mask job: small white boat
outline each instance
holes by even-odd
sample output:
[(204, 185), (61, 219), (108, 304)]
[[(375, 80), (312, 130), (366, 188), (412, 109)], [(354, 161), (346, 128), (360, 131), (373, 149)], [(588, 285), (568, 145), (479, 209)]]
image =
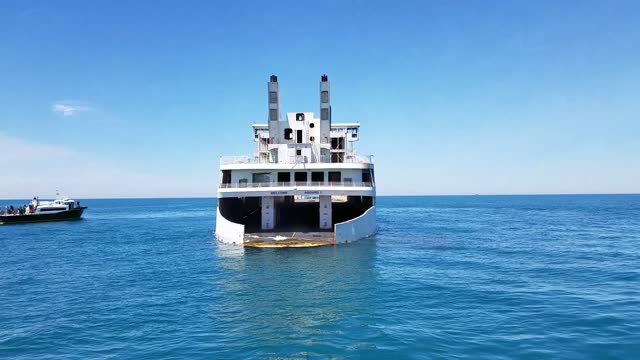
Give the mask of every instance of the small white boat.
[(65, 197), (56, 199), (51, 201), (41, 201), (35, 196), (28, 206), (20, 206), (16, 208), (12, 206), (4, 209), (0, 211), (0, 224), (12, 224), (71, 220), (76, 220), (81, 218), (83, 212), (87, 207), (80, 206), (80, 202)]

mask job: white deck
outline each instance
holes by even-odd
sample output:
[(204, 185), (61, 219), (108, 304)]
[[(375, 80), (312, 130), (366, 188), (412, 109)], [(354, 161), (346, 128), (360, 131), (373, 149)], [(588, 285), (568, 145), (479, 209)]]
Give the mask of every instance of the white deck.
[[(222, 198), (227, 197), (282, 196), (315, 195), (330, 195), (353, 196), (375, 196), (375, 187), (369, 186), (304, 186), (300, 185), (278, 186), (277, 183), (264, 183), (260, 186), (254, 187), (222, 187), (218, 189), (218, 197)], [(226, 185), (234, 185), (232, 184), (223, 184)]]

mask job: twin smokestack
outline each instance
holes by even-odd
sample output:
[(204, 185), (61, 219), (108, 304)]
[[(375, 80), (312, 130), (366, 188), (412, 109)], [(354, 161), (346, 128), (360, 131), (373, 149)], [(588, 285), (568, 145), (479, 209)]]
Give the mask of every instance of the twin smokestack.
[[(330, 83), (326, 74), (321, 75), (320, 88), (320, 137), (321, 143), (330, 143), (331, 114), (330, 95)], [(275, 140), (274, 137), (275, 134), (280, 134), (280, 130), (279, 125), (281, 109), (280, 105), (279, 86), (277, 75), (271, 75), (268, 84), (268, 123), (270, 138)]]

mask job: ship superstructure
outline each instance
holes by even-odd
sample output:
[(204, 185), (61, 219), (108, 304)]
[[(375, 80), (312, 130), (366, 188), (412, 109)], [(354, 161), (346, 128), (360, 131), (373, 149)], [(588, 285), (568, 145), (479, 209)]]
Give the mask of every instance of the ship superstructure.
[(375, 177), (372, 157), (356, 153), (353, 145), (359, 138), (360, 123), (332, 123), (330, 82), (325, 74), (321, 78), (319, 92), (319, 119), (311, 112), (286, 113), (285, 117), (281, 119), (280, 85), (276, 76), (272, 74), (267, 85), (268, 107), (267, 124), (252, 124), (256, 149), (252, 156), (222, 157), (220, 161), (220, 178), (216, 227), (216, 236), (222, 242), (240, 244), (247, 246), (307, 246), (331, 244), (356, 240), (374, 234), (376, 230), (375, 211)]

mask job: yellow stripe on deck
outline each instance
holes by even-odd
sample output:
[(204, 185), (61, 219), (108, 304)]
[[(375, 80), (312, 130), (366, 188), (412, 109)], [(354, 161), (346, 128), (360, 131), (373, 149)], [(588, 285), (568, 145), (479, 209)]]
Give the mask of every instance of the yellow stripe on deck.
[(263, 248), (297, 248), (316, 247), (332, 245), (336, 243), (324, 241), (284, 240), (282, 241), (253, 241), (247, 242), (243, 244), (244, 247)]
[(335, 240), (333, 232), (295, 232), (291, 233), (279, 232), (275, 232), (271, 233), (253, 233), (245, 234), (245, 242), (243, 243), (244, 247), (263, 248), (294, 248), (317, 247), (322, 246), (335, 245)]

